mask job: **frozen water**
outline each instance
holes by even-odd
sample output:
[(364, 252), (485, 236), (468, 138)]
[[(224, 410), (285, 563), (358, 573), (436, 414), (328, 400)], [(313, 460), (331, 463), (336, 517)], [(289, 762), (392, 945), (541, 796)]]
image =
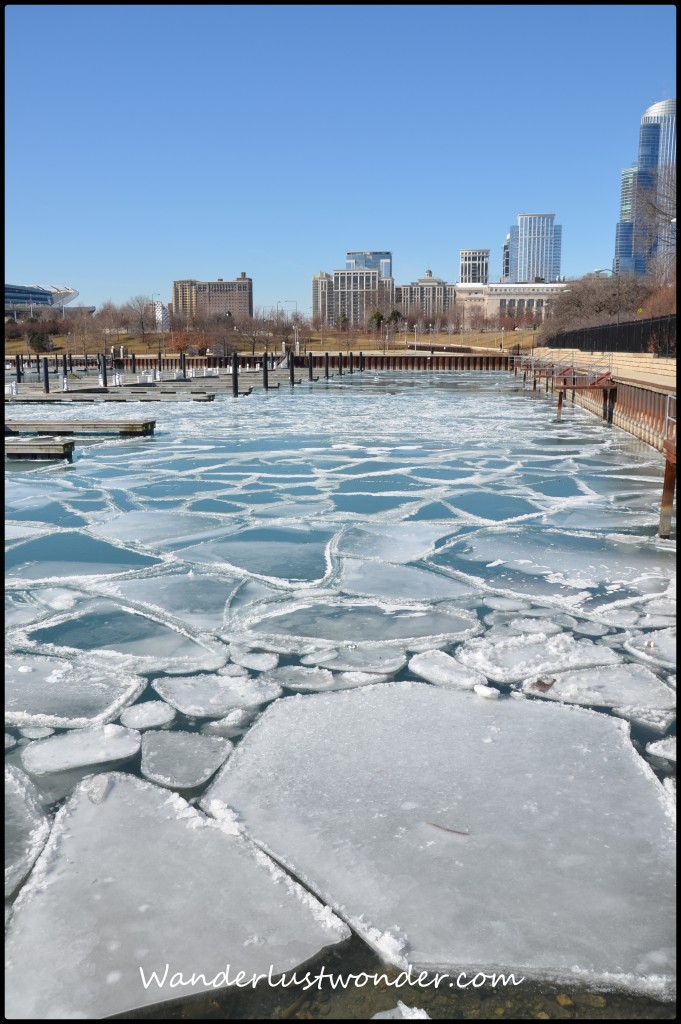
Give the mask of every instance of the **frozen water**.
[(485, 685), (487, 681), (484, 675), (472, 669), (462, 666), (461, 662), (441, 650), (434, 650), (415, 655), (409, 661), (409, 671), (419, 677), (437, 685), (458, 687), (464, 689), (472, 689), (477, 685)]
[(271, 706), (243, 739), (200, 802), (210, 813), (227, 804), (247, 833), (339, 913), (387, 961), (401, 968), (407, 961), (419, 970), (504, 970), (561, 984), (579, 982), (664, 995), (672, 991), (674, 926), (667, 908), (675, 872), (674, 833), (665, 790), (631, 745), (627, 727), (611, 717), (558, 704), (524, 700), (478, 700), (474, 694), (417, 683), (393, 683), (344, 692), (285, 698)]
[(28, 874), (46, 841), (50, 830), (50, 822), (42, 808), (38, 792), (28, 776), (14, 765), (5, 765), (5, 899), (9, 897)]
[[(174, 999), (181, 995), (225, 986), (221, 974), (229, 963), (231, 984), (241, 970), (245, 975), (289, 972), (350, 935), (347, 928), (246, 840), (199, 813), (178, 796), (127, 775), (113, 774), (84, 782), (56, 817), (51, 838), (14, 906), (6, 937), (5, 1012), (10, 1019), (101, 1018)], [(189, 984), (180, 985), (179, 972)]]
[(638, 706), (653, 709), (672, 710), (675, 706), (675, 693), (652, 672), (642, 665), (621, 663), (621, 664), (569, 671), (557, 671), (524, 680), (521, 689), (528, 694), (549, 699), (584, 705), (615, 707)]
[[(363, 732), (380, 724), (369, 694), (415, 674), (405, 666), (413, 654), (453, 656), (462, 678), (480, 678), (471, 692), (413, 682), (413, 689), (496, 716), (521, 703), (532, 718), (513, 718), (513, 755), (492, 774), (485, 756), (499, 738), (492, 730), (475, 744), (450, 727), (444, 745), (462, 758), (459, 780), (475, 775), (482, 756), (479, 801), (494, 808), (514, 785), (546, 811), (539, 843), (542, 908), (534, 940), (538, 949), (562, 919), (561, 843), (569, 821), (578, 823), (568, 845), (570, 888), (580, 888), (575, 866), (596, 866), (600, 817), (625, 813), (609, 745), (576, 727), (571, 745), (594, 769), (584, 775), (586, 817), (565, 804), (571, 765), (569, 754), (559, 757), (565, 775), (548, 774), (559, 794), (555, 810), (549, 803), (538, 739), (525, 721), (590, 721), (594, 714), (559, 702), (525, 698), (522, 680), (584, 673), (578, 679), (640, 679), (642, 667), (655, 673), (656, 683), (625, 688), (633, 703), (612, 706), (607, 736), (635, 721), (635, 746), (668, 733), (675, 709), (656, 705), (659, 686), (674, 686), (675, 542), (656, 538), (664, 456), (569, 403), (557, 425), (549, 400), (508, 393), (508, 374), (406, 374), (356, 375), (328, 383), (252, 395), (246, 406), (226, 398), (201, 406), (160, 404), (154, 443), (111, 440), (86, 444), (71, 468), (40, 466), (6, 470), (7, 634), (10, 667), (10, 743), (20, 728), (89, 728), (119, 719), (125, 727), (150, 713), (142, 675), (167, 688), (179, 676), (176, 705), (193, 735), (240, 739), (223, 772), (278, 707), (282, 692), (321, 693), (298, 701), (354, 701), (367, 712), (357, 731), (361, 758)], [(432, 817), (420, 844), (430, 853), (446, 844), (479, 842), (434, 825), (466, 825), (455, 812), (458, 781), (430, 779), (430, 761), (446, 755), (427, 746), (425, 724), (417, 713), (405, 715), (383, 745), (399, 764), (375, 764), (368, 800), (356, 784), (354, 738), (336, 757), (337, 782), (364, 816), (369, 862), (384, 808), (372, 801), (393, 774), (404, 789), (429, 783), (453, 816)], [(327, 814), (328, 847), (320, 866), (360, 885), (354, 910), (375, 950), (395, 962), (411, 953), (387, 894), (394, 890), (404, 906), (419, 904), (419, 859), (391, 871), (404, 820), (391, 819), (390, 839), (368, 872), (353, 858), (361, 827), (345, 835)], [(529, 961), (534, 961), (530, 866), (517, 869), (526, 916), (518, 924), (494, 911), (495, 887), (507, 886), (500, 905), (508, 909), (515, 880), (503, 854), (515, 838), (514, 798), (484, 834), (492, 895), (482, 897), (481, 930), (501, 933), (508, 950), (514, 927)], [(586, 879), (583, 933), (590, 934), (591, 908), (602, 907), (601, 938), (616, 904), (614, 930), (639, 934), (638, 897), (629, 903), (627, 878), (617, 865)], [(292, 720), (286, 743), (307, 748), (312, 832), (335, 786), (315, 790), (317, 737)], [(622, 856), (648, 865), (657, 837), (636, 797)], [(101, 765), (88, 765), (33, 777), (44, 806), (61, 799)], [(440, 887), (438, 909), (465, 903), (471, 862), (459, 887), (457, 859), (447, 861), (455, 876)], [(226, 659), (239, 646), (251, 655), (279, 655), (284, 668), (244, 667)], [(656, 986), (667, 967), (645, 951), (634, 974)], [(380, 920), (359, 906), (372, 878), (387, 907)], [(146, 834), (157, 864), (163, 862), (163, 830), (153, 814)], [(44, 408), (46, 418), (98, 416), (96, 407)], [(567, 980), (605, 985), (600, 952), (592, 968)], [(199, 916), (206, 893), (185, 863), (192, 904)], [(147, 941), (147, 927), (134, 910), (127, 911), (137, 947)], [(95, 954), (87, 987), (111, 988)], [(41, 743), (23, 738), (5, 758), (20, 769), (24, 750)], [(532, 779), (515, 773), (527, 742), (532, 753)], [(647, 762), (662, 777), (676, 766), (646, 751)], [(580, 900), (567, 913), (569, 935), (577, 935)], [(552, 762), (555, 733), (547, 730), (544, 761)], [(100, 935), (99, 915), (77, 937)], [(672, 914), (652, 901), (660, 928)], [(138, 754), (124, 768), (139, 776)], [(464, 922), (472, 928), (473, 910), (465, 906)], [(268, 778), (275, 795), (280, 789), (276, 773)], [(323, 735), (336, 741), (333, 721)], [(549, 912), (549, 890), (558, 902)]]
[(11, 750), (17, 745), (17, 741), (15, 737), (10, 734), (5, 733), (5, 751)]
[(165, 787), (188, 789), (204, 784), (225, 761), (231, 752), (233, 745), (228, 739), (179, 731), (150, 731), (143, 734), (141, 746), (141, 770), (144, 777)]
[(139, 751), (141, 738), (138, 732), (118, 725), (109, 724), (88, 729), (80, 729), (34, 742), (24, 749), (21, 756), (26, 771), (36, 776), (130, 759)]
[(518, 681), (533, 673), (541, 674), (576, 668), (620, 663), (618, 655), (608, 648), (597, 645), (588, 640), (577, 640), (565, 633), (555, 636), (539, 634), (513, 636), (498, 640), (483, 638), (469, 640), (456, 651), (456, 656), (463, 665), (478, 671), (492, 680), (504, 683)]
[(29, 740), (46, 738), (54, 733), (54, 729), (44, 726), (27, 726), (19, 729), (20, 735)]
[(5, 717), (7, 725), (20, 726), (34, 725), (61, 728), (84, 728), (109, 722), (116, 718), (124, 707), (134, 701), (142, 692), (146, 684), (143, 678), (128, 671), (116, 657), (84, 655), (72, 659), (10, 654), (5, 658)]
[(166, 726), (173, 722), (176, 717), (176, 710), (165, 702), (152, 700), (138, 703), (124, 710), (120, 716), (120, 721), (123, 726), (141, 731), (146, 729)]
[(168, 703), (187, 716), (223, 718), (232, 709), (255, 708), (279, 697), (282, 692), (281, 686), (265, 677), (255, 678), (244, 676), (230, 676), (218, 674), (187, 677), (177, 677), (156, 679), (152, 684), (155, 691)]

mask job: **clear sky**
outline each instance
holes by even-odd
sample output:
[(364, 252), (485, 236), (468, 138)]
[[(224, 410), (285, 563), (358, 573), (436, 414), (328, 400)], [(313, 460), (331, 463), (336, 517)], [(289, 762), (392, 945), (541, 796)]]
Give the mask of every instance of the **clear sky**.
[(611, 265), (619, 206), (620, 171), (636, 160), (640, 118), (650, 104), (676, 96), (676, 10), (672, 5), (402, 5), (10, 5), (6, 9), (6, 281), (13, 284), (67, 285), (81, 292), (77, 304), (123, 303), (135, 295), (157, 295), (169, 302), (173, 280), (253, 277), (254, 306), (311, 312), (311, 277), (344, 266), (346, 250), (391, 250), (396, 285), (419, 279), (427, 269), (448, 282), (457, 281), (460, 248), (489, 248), (491, 281), (500, 275), (502, 245), (519, 212), (553, 212), (563, 228), (562, 274), (569, 278)]

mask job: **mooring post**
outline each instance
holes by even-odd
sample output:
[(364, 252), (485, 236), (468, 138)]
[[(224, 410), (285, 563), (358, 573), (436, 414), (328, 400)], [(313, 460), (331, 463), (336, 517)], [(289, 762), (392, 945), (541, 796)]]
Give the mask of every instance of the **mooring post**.
[(65, 377), (67, 376), (67, 357), (65, 353), (62, 353), (62, 376)]
[(68, 360), (69, 372), (73, 374), (73, 365), (72, 356), (70, 352), (68, 355)]
[(313, 381), (313, 357), (311, 351), (308, 355), (308, 379)]
[(289, 378), (290, 386), (293, 387), (295, 382), (294, 380), (295, 370), (295, 363), (293, 353), (291, 350), (289, 353)]
[(603, 401), (602, 402), (602, 419), (607, 422), (608, 410), (608, 391), (605, 387), (602, 390)]
[(232, 352), (232, 393), (234, 397), (238, 397), (238, 356), (236, 352)]
[(358, 366), (359, 372), (363, 372), (364, 370), (364, 359), (363, 352), (359, 351), (358, 362)]
[[(132, 353), (131, 362), (131, 366), (132, 374), (136, 376), (136, 357), (135, 353)], [(160, 368), (160, 363), (159, 365), (159, 370)]]
[(676, 482), (676, 457), (675, 452), (666, 447), (666, 460), (660, 516), (659, 527), (659, 538), (668, 540), (670, 536), (674, 494)]
[(43, 390), (45, 394), (49, 394), (49, 378), (48, 359), (45, 357), (43, 360)]
[(349, 351), (349, 360), (348, 371), (351, 375), (353, 372), (353, 353)]
[(103, 354), (101, 357), (101, 361), (100, 365), (101, 369), (101, 373), (102, 387), (107, 388), (107, 375), (106, 356)]
[(537, 379), (536, 372), (533, 377), (533, 385), (532, 389), (535, 393), (537, 389)]
[(324, 356), (324, 374), (326, 379), (330, 378), (329, 377), (329, 353), (325, 351)]
[(15, 357), (16, 383), (18, 384), (21, 383), (22, 378), (21, 357), (18, 353)]
[(560, 422), (564, 396), (564, 392), (563, 389), (559, 389), (558, 395), (557, 416), (557, 422)]
[(58, 371), (58, 357), (55, 353), (54, 360), (54, 372), (57, 373)]
[(613, 422), (614, 410), (617, 394), (616, 388), (611, 386), (609, 389), (607, 413), (607, 421), (611, 426)]
[(338, 358), (338, 374), (340, 377), (343, 373), (343, 358), (342, 353), (339, 353)]

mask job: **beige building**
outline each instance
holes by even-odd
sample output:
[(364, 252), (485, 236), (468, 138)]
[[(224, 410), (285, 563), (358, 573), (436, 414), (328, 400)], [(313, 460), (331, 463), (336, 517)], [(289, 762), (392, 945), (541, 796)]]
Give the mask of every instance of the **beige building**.
[(236, 280), (226, 281), (222, 279), (204, 282), (191, 279), (173, 282), (172, 313), (175, 323), (181, 324), (190, 323), (196, 318), (200, 319), (229, 314), (236, 318), (253, 317), (253, 304), (252, 279), (242, 272)]
[(445, 314), (449, 312), (451, 295), (451, 289), (444, 280), (433, 277), (432, 270), (427, 270), (423, 278), (408, 285), (399, 286), (395, 287), (395, 306), (405, 316), (409, 315), (430, 317), (439, 314)]

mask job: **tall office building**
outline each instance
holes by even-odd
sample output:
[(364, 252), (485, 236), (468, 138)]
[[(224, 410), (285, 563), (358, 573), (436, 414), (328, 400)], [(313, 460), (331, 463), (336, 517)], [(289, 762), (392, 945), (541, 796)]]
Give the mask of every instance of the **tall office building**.
[(560, 279), (562, 232), (562, 227), (555, 224), (555, 213), (529, 213), (518, 215), (518, 224), (511, 227), (503, 249), (504, 283), (556, 282)]
[(378, 270), (382, 278), (392, 278), (392, 253), (385, 251), (364, 251), (360, 252), (346, 252), (346, 270), (363, 269)]
[(463, 284), (485, 284), (489, 283), (489, 261), (490, 249), (466, 249), (460, 251), (460, 266), (459, 281)]
[(667, 260), (675, 250), (675, 186), (676, 160), (676, 100), (671, 99), (655, 103), (645, 111), (641, 119), (639, 134), (638, 160), (635, 165), (622, 171), (621, 183), (620, 218), (617, 225), (613, 269), (616, 274), (628, 272), (644, 274)]

